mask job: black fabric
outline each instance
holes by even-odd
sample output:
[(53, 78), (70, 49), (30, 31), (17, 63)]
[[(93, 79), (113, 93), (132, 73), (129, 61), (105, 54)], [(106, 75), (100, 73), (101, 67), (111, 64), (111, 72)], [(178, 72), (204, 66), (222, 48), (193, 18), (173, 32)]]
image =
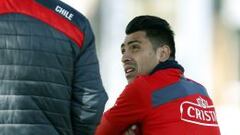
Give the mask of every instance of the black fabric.
[(65, 10), (64, 12), (67, 14), (66, 12), (68, 12), (68, 16), (69, 14), (73, 14), (73, 16), (71, 20), (68, 21), (70, 21), (75, 24), (75, 25), (81, 29), (82, 28), (77, 25), (82, 22), (78, 20), (80, 19), (80, 20), (85, 17), (80, 13), (74, 9), (72, 8), (71, 8), (64, 3), (59, 0), (50, 0), (52, 1), (44, 0), (37, 0), (35, 1), (42, 5), (46, 7), (54, 12), (55, 12), (60, 15), (67, 19), (66, 16), (63, 15), (63, 14), (56, 12), (56, 7), (59, 6)]
[[(71, 105), (70, 101), (71, 97), (71, 88), (74, 69), (74, 58), (72, 54), (72, 43), (64, 34), (31, 17), (19, 14), (8, 14), (0, 16), (0, 79), (1, 80), (0, 87), (0, 111), (0, 135), (4, 134), (13, 135), (20, 134), (29, 135), (33, 133), (30, 129), (30, 124), (33, 129), (43, 128), (44, 130), (35, 134), (51, 134), (55, 135), (62, 134), (62, 129), (67, 135), (72, 135), (71, 119), (70, 110)], [(20, 131), (19, 133), (14, 131), (16, 130)], [(17, 124), (19, 128), (15, 127)]]
[(77, 25), (83, 33), (84, 37), (84, 41), (81, 48), (77, 45), (64, 33), (39, 20), (24, 14), (9, 13), (0, 15), (0, 135), (89, 135), (93, 135), (96, 127), (100, 120), (105, 104), (107, 100), (107, 96), (103, 87), (99, 71), (99, 67), (95, 49), (94, 37), (88, 21), (84, 16), (79, 15)]
[(181, 70), (183, 72), (184, 72), (184, 68), (179, 64), (178, 63), (177, 61), (173, 60), (167, 60), (167, 61), (160, 63), (154, 68), (150, 74), (152, 74), (159, 70), (170, 68), (175, 68)]

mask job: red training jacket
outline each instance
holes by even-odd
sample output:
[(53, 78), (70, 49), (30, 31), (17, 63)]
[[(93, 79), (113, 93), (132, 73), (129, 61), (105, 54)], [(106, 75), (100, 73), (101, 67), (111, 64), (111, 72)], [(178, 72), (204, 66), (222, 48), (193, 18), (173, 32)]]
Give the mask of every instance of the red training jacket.
[(115, 105), (105, 113), (100, 124), (97, 129), (96, 135), (122, 135), (132, 124), (137, 124), (140, 129), (141, 134), (146, 135), (220, 135), (220, 131), (218, 125), (216, 117), (216, 113), (212, 102), (203, 86), (195, 82), (183, 77), (183, 71), (177, 68), (168, 68), (164, 69), (161, 69), (148, 76), (140, 76), (127, 86), (117, 100)]

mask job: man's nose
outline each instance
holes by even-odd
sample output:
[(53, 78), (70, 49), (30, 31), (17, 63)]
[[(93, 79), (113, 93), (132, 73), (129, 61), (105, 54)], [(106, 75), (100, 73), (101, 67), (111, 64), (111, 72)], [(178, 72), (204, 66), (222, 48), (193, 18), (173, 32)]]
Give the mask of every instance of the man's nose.
[(122, 55), (122, 61), (121, 59), (122, 63), (126, 64), (127, 62), (131, 61), (132, 58), (130, 53), (127, 51)]

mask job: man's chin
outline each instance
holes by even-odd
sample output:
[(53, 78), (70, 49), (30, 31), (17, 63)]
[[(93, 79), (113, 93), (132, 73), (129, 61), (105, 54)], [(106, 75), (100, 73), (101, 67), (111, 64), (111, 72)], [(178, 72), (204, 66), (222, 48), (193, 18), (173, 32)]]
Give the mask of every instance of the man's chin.
[(129, 76), (131, 75), (127, 76), (126, 76), (128, 83), (131, 83), (135, 78), (135, 76)]

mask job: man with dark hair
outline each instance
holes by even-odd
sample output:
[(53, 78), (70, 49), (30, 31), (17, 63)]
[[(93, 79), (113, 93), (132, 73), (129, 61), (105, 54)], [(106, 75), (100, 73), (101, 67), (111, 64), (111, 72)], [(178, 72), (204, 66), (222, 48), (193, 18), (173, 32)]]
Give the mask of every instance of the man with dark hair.
[(198, 83), (184, 77), (184, 69), (175, 59), (175, 52), (174, 35), (168, 23), (163, 19), (153, 16), (138, 16), (129, 23), (126, 29), (126, 37), (121, 47), (122, 55), (123, 53), (122, 60), (128, 84), (117, 100), (115, 105), (103, 115), (101, 122), (96, 131), (96, 135), (122, 135), (133, 125), (137, 125), (139, 132), (133, 134), (154, 135), (220, 135), (220, 133), (213, 104), (204, 87)]
[(106, 92), (103, 87), (99, 71), (99, 66), (95, 48), (94, 34), (87, 18), (77, 11), (59, 0), (0, 0), (0, 95), (0, 135), (93, 135), (102, 115), (107, 98)]

